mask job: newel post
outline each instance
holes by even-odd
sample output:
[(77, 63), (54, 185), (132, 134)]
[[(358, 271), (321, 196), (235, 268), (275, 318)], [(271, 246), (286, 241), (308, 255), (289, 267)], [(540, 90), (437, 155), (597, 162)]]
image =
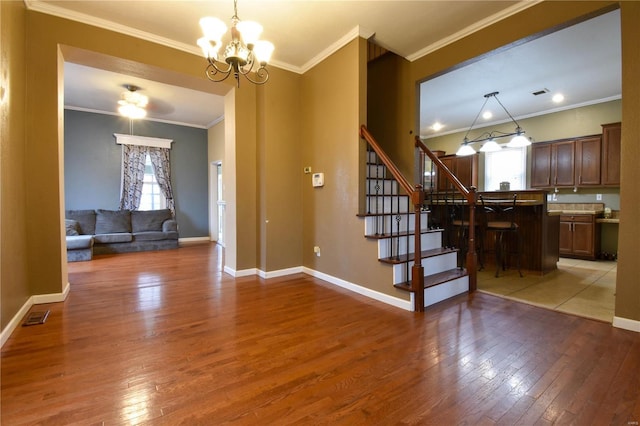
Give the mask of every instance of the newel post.
[(412, 269), (411, 288), (414, 295), (414, 311), (419, 312), (424, 312), (424, 269), (421, 262), (421, 216), (424, 199), (424, 195), (422, 185), (416, 184), (411, 198), (414, 206), (414, 218), (415, 222), (414, 239), (414, 263)]
[(466, 262), (469, 279), (469, 292), (475, 292), (477, 288), (477, 256), (475, 239), (476, 240), (475, 232), (476, 228), (476, 188), (472, 185), (469, 189), (469, 196), (468, 200), (469, 210), (469, 238)]

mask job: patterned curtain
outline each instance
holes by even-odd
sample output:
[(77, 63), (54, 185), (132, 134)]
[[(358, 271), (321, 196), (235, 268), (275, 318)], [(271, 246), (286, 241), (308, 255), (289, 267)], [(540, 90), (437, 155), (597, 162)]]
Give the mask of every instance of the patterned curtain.
[(165, 197), (167, 206), (175, 217), (175, 207), (171, 183), (170, 150), (167, 148), (148, 148), (150, 159), (153, 166), (156, 179), (160, 189)]
[(140, 204), (144, 177), (144, 173), (147, 147), (143, 146), (122, 144), (123, 151), (122, 176), (122, 190), (119, 209), (137, 210)]

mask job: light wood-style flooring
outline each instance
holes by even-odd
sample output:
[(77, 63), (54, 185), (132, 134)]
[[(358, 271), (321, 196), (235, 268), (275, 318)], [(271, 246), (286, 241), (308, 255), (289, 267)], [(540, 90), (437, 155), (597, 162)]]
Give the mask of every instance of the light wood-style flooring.
[(265, 280), (253, 277), (234, 278), (222, 272), (222, 250), (213, 244), (201, 243), (161, 252), (98, 256), (92, 261), (69, 264), (71, 291), (65, 303), (35, 306), (32, 310), (52, 310), (46, 324), (17, 328), (1, 351), (1, 425), (207, 425), (230, 424), (264, 425), (313, 424), (342, 425), (566, 424), (585, 425), (637, 425), (640, 418), (640, 334), (614, 328), (609, 324), (480, 293), (462, 295), (428, 308), (425, 313), (408, 312), (371, 300), (303, 274)]
[(594, 261), (564, 258), (560, 258), (555, 271), (542, 275), (536, 272), (523, 270), (523, 277), (520, 277), (517, 270), (513, 268), (500, 272), (499, 277), (494, 276), (495, 271), (493, 267), (486, 268), (478, 273), (478, 290), (513, 300), (519, 301), (563, 312), (612, 323), (614, 319), (617, 266), (617, 261)]

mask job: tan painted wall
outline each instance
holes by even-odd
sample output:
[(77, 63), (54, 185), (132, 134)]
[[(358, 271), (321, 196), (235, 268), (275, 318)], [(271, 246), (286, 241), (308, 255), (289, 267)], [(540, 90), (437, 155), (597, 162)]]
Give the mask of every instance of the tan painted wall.
[(640, 74), (640, 50), (637, 45), (640, 38), (640, 2), (622, 2), (621, 7), (622, 33), (622, 80), (623, 84), (622, 139), (621, 190), (620, 188), (621, 208), (619, 246), (615, 315), (619, 317), (640, 321), (640, 262), (638, 262), (638, 242), (640, 238), (640, 184), (640, 169), (638, 165), (640, 158), (640, 82), (638, 78)]
[(25, 73), (26, 65), (24, 56), (25, 46), (25, 8), (23, 2), (9, 2), (1, 1), (0, 6), (0, 62), (2, 66), (2, 72), (0, 76), (0, 204), (0, 286), (1, 314), (0, 325), (3, 330), (31, 295), (28, 270), (38, 267), (37, 259), (29, 258), (25, 239), (27, 214), (25, 175), (27, 163), (25, 129)]
[[(356, 217), (358, 202), (359, 177), (363, 144), (358, 135), (358, 128), (365, 118), (366, 104), (364, 77), (366, 70), (366, 41), (359, 39), (353, 41), (304, 75), (301, 93), (304, 101), (302, 159), (302, 164), (325, 174), (325, 186), (320, 188), (312, 188), (310, 175), (304, 175), (302, 187), (303, 199), (303, 264), (311, 269), (388, 294), (400, 294), (392, 287), (391, 268), (377, 262), (377, 246), (375, 242), (364, 240), (364, 221)], [(321, 257), (314, 256), (313, 246), (320, 246)], [(400, 296), (406, 298), (406, 293)]]
[(266, 272), (302, 266), (302, 194), (303, 172), (301, 146), (307, 142), (302, 130), (301, 121), (302, 100), (300, 94), (301, 76), (278, 69), (272, 69), (269, 81), (263, 88), (258, 99), (260, 141), (259, 146), (259, 182), (260, 210), (259, 214), (260, 244), (259, 269)]

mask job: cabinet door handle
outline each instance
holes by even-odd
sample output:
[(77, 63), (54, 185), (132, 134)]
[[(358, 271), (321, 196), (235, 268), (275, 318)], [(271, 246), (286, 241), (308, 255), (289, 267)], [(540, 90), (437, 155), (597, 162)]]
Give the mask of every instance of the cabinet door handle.
[(583, 176), (579, 175), (579, 182), (581, 185), (582, 181), (582, 177)]

